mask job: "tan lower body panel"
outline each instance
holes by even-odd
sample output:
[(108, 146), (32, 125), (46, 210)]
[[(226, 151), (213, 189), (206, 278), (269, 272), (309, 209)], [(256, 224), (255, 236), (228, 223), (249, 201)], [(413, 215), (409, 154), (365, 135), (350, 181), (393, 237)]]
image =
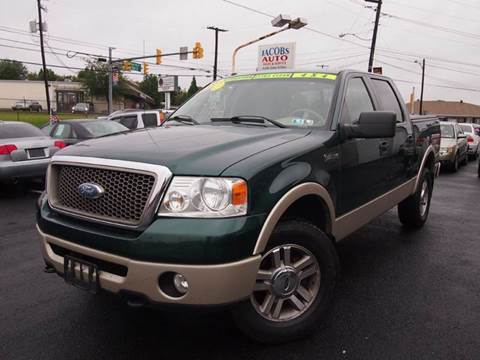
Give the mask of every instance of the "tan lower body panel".
[[(237, 262), (217, 265), (179, 265), (138, 261), (115, 255), (72, 243), (44, 233), (36, 226), (40, 236), (43, 255), (47, 262), (54, 266), (57, 272), (63, 273), (64, 258), (54, 253), (50, 244), (54, 244), (75, 252), (128, 267), (128, 274), (124, 277), (102, 271), (99, 275), (100, 288), (115, 293), (125, 290), (143, 294), (152, 302), (165, 303), (174, 303), (194, 305), (213, 305), (229, 303), (244, 299), (250, 295), (254, 286), (257, 272), (259, 268), (261, 257), (257, 255)], [(184, 275), (189, 284), (189, 291), (180, 298), (171, 297), (161, 291), (158, 285), (158, 278), (162, 273), (171, 271)]]
[(335, 219), (333, 226), (333, 233), (336, 239), (340, 240), (344, 238), (372, 220), (389, 210), (412, 194), (414, 191), (416, 181), (416, 177), (403, 184), (383, 195), (338, 218)]

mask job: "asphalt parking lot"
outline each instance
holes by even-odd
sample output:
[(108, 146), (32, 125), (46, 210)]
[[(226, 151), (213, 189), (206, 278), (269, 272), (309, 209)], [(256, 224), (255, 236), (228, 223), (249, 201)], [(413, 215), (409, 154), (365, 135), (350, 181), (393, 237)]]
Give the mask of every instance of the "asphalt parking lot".
[(34, 213), (37, 194), (16, 189), (3, 189), (0, 199), (0, 359), (140, 359), (144, 358), (167, 359), (235, 359), (478, 359), (480, 355), (480, 232), (478, 227), (480, 212), (480, 183), (476, 171), (476, 163), (472, 162), (456, 174), (443, 173), (436, 183), (429, 221), (421, 231), (407, 232), (401, 227), (394, 209), (339, 244), (342, 275), (336, 293), (336, 301), (330, 316), (311, 338), (285, 345), (265, 346), (253, 343), (241, 335), (225, 312), (195, 312), (190, 309), (151, 310), (129, 308), (113, 296), (94, 296), (64, 284), (58, 276), (45, 273), (36, 237)]

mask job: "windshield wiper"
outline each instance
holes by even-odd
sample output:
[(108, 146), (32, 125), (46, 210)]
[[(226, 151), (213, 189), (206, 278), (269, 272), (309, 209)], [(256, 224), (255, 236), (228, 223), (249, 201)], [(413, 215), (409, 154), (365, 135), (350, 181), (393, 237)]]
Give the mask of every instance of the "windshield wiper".
[(171, 121), (175, 121), (186, 124), (193, 125), (199, 125), (199, 122), (192, 118), (191, 116), (187, 115), (176, 115), (176, 116), (169, 118), (168, 118), (166, 122)]
[(243, 115), (239, 116), (234, 116), (230, 118), (210, 118), (211, 122), (224, 122), (229, 121), (233, 123), (245, 123), (260, 124), (264, 124), (267, 122), (281, 128), (286, 128), (286, 126), (276, 121), (262, 116), (250, 115)]

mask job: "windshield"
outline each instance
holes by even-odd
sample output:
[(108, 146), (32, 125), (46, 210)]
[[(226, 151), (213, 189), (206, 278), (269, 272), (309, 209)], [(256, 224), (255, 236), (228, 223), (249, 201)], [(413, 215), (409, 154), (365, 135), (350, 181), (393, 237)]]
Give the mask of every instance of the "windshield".
[(45, 136), (40, 129), (30, 124), (22, 123), (7, 123), (0, 126), (0, 139), (18, 138), (31, 137)]
[(441, 137), (444, 138), (455, 138), (454, 133), (454, 129), (453, 125), (441, 125)]
[(322, 127), (326, 125), (336, 83), (336, 75), (319, 73), (274, 73), (270, 74), (243, 75), (217, 81), (211, 84), (196, 95), (175, 112), (173, 119), (177, 116), (187, 116), (202, 124), (211, 123), (211, 118), (228, 120), (233, 117), (245, 117), (252, 116), (266, 118), (287, 126), (302, 127)]
[(122, 125), (116, 122), (107, 120), (103, 121), (96, 121), (86, 122), (82, 124), (85, 129), (91, 134), (95, 137), (98, 137), (116, 133), (124, 131), (128, 131), (129, 129)]

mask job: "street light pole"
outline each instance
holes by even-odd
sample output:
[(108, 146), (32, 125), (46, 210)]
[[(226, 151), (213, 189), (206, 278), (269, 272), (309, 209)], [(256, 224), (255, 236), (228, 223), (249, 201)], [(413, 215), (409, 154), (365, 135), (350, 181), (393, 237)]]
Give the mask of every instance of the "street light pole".
[(232, 75), (236, 74), (235, 73), (236, 61), (236, 56), (239, 50), (260, 41), (273, 36), (286, 30), (293, 29), (297, 30), (307, 25), (307, 20), (303, 18), (297, 18), (291, 21), (291, 17), (287, 15), (280, 15), (271, 21), (273, 26), (277, 27), (281, 27), (287, 25), (289, 26), (284, 27), (279, 30), (273, 32), (262, 36), (239, 46), (235, 49), (232, 55)]
[(373, 70), (374, 56), (376, 44), (378, 29), (381, 12), (382, 0), (364, 0), (367, 2), (375, 3), (377, 4), (376, 13), (375, 23), (370, 52), (369, 62), (368, 67), (368, 72), (372, 72)]
[(40, 44), (41, 50), (42, 63), (43, 71), (43, 75), (45, 87), (47, 107), (48, 114), (50, 115), (51, 113), (50, 97), (49, 90), (48, 79), (48, 75), (46, 65), (44, 46), (43, 34), (42, 11), (41, 0), (37, 0), (38, 13), (39, 19)]
[(213, 76), (213, 80), (215, 81), (217, 77), (218, 61), (218, 33), (221, 32), (227, 32), (228, 30), (212, 26), (210, 26), (206, 28), (215, 31), (215, 48), (214, 63)]

